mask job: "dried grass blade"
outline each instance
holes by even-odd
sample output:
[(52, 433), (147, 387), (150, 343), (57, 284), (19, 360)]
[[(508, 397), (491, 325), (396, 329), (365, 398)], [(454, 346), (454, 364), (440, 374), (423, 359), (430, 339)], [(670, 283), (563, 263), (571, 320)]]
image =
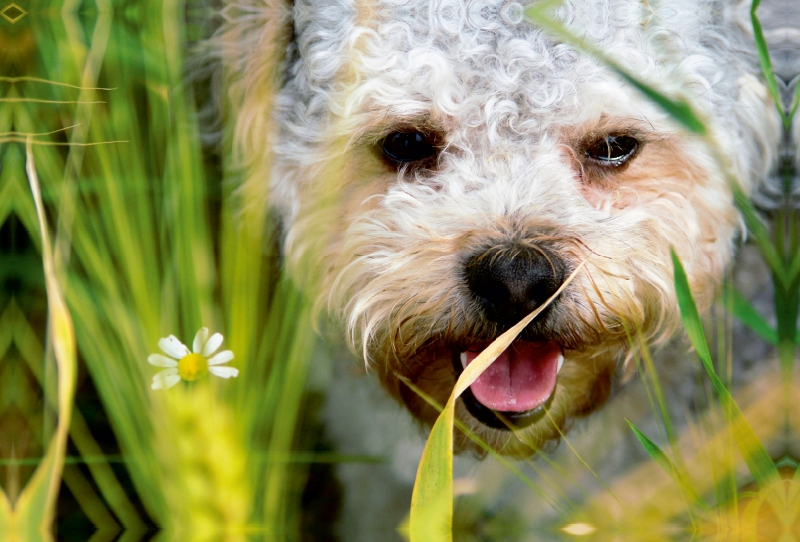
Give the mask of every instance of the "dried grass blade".
[(0, 487), (0, 533), (8, 533), (12, 532), (13, 524), (13, 513), (10, 502), (4, 491)]
[(474, 361), (467, 366), (457, 381), (445, 408), (433, 426), (421, 458), (413, 491), (409, 524), (410, 542), (452, 542), (453, 499), (452, 480), (454, 409), (456, 400), (480, 375), (513, 341), (531, 321), (553, 302), (578, 274), (587, 261), (583, 260), (567, 278), (557, 291), (543, 304), (501, 335), (477, 356)]
[(59, 417), (56, 432), (51, 441), (44, 459), (16, 502), (14, 513), (14, 527), (23, 539), (34, 539), (47, 533), (55, 517), (55, 504), (60, 484), (75, 389), (76, 367), (76, 348), (72, 320), (66, 305), (54, 265), (53, 253), (32, 152), (32, 140), (28, 138), (26, 169), (38, 216), (41, 238), (46, 290), (49, 310), (48, 321), (48, 332), (51, 346), (54, 352), (58, 371), (58, 407)]

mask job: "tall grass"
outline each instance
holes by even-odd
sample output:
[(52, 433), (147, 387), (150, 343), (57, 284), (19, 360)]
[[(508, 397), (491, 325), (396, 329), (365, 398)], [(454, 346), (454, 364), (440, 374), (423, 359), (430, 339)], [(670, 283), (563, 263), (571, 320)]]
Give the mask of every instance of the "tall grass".
[[(2, 216), (20, 225), (43, 258), (48, 318), (47, 340), (36, 325), (36, 306), (24, 313), (12, 297), (4, 311), (11, 323), (2, 335), (24, 355), (23, 375), (1, 385), (4, 395), (21, 384), (29, 394), (44, 391), (42, 430), (10, 435), (12, 455), (4, 458), (6, 488), (0, 496), (1, 536), (24, 541), (50, 538), (68, 443), (82, 469), (66, 469), (63, 483), (102, 538), (124, 529), (133, 538), (157, 526), (181, 540), (250, 536), (278, 540), (299, 539), (299, 501), (305, 467), (291, 459), (303, 413), (305, 379), (314, 344), (306, 301), (276, 268), (270, 219), (234, 190), (237, 171), (223, 167), (225, 178), (209, 178), (200, 143), (200, 132), (192, 94), (185, 85), (186, 39), (182, 1), (126, 3), (100, 0), (90, 7), (68, 2), (45, 4), (20, 21), (16, 31), (31, 38), (27, 56), (11, 59), (11, 72), (0, 81), (5, 89), (2, 144)], [(156, 370), (146, 362), (160, 338), (174, 334), (188, 346), (201, 326), (223, 334), (241, 376), (230, 380), (209, 378), (163, 390), (149, 389)], [(100, 436), (72, 404), (77, 359), (85, 366), (111, 423), (132, 490), (102, 450)], [(38, 438), (45, 458), (36, 458), (36, 446), (16, 448), (26, 457), (14, 457), (14, 439)], [(35, 421), (36, 403), (21, 415)], [(34, 264), (20, 273), (38, 273)]]

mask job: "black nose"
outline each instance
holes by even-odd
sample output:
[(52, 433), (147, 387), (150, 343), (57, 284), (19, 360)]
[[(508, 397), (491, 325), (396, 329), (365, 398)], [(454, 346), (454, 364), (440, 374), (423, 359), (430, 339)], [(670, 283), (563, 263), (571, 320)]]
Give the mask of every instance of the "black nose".
[(502, 246), (495, 246), (472, 256), (465, 264), (465, 270), (467, 285), (489, 320), (508, 326), (514, 325), (538, 307), (557, 291), (564, 279), (564, 267), (562, 261), (545, 248), (516, 243)]

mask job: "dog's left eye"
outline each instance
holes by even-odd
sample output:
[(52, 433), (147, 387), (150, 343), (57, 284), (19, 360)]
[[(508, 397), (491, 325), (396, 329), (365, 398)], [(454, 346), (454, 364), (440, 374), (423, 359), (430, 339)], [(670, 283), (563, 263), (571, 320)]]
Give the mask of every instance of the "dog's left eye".
[(634, 137), (627, 135), (608, 135), (589, 144), (584, 151), (586, 156), (599, 165), (614, 167), (621, 166), (633, 157), (639, 148), (639, 141)]
[(393, 162), (402, 164), (416, 162), (428, 159), (436, 155), (436, 147), (427, 135), (417, 131), (399, 131), (388, 134), (380, 143), (380, 148), (385, 157)]

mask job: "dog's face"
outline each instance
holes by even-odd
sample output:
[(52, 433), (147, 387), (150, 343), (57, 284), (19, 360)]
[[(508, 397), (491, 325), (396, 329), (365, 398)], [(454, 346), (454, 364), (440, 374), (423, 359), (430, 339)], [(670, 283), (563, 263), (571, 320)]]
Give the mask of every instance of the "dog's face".
[[(284, 220), (286, 258), (291, 271), (346, 329), (354, 350), (363, 355), (390, 392), (417, 417), (431, 424), (439, 413), (418, 392), (444, 405), (461, 370), (490, 342), (549, 298), (582, 261), (586, 263), (564, 291), (458, 401), (457, 417), (498, 450), (513, 455), (529, 454), (557, 436), (568, 419), (594, 411), (607, 398), (615, 370), (635, 335), (660, 341), (670, 334), (677, 321), (670, 247), (681, 257), (700, 307), (708, 307), (730, 256), (739, 220), (725, 176), (704, 142), (683, 132), (668, 116), (600, 64), (566, 45), (558, 44), (523, 19), (520, 5), (507, 2), (359, 2), (306, 0), (294, 6), (295, 37), (288, 60), (288, 78), (277, 99), (281, 132), (272, 179), (272, 197)], [(746, 190), (767, 171), (778, 132), (775, 113), (739, 41), (710, 26), (712, 2), (674, 1), (662, 11), (622, 0), (591, 2), (580, 0), (561, 9), (560, 17), (640, 78), (686, 98), (709, 119), (712, 137)]]

